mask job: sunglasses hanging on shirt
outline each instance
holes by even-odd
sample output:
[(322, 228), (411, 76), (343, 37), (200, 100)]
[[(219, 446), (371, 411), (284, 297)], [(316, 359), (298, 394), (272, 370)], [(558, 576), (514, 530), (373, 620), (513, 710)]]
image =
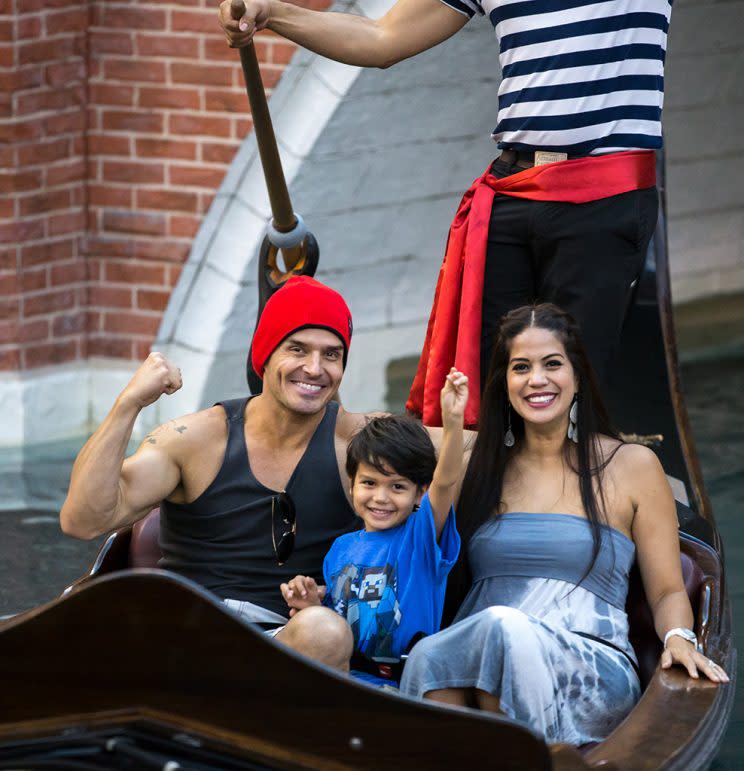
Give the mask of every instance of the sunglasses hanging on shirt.
[(296, 524), (296, 511), (294, 503), (288, 493), (283, 491), (271, 497), (272, 541), (278, 565), (282, 566), (291, 556), (295, 544)]

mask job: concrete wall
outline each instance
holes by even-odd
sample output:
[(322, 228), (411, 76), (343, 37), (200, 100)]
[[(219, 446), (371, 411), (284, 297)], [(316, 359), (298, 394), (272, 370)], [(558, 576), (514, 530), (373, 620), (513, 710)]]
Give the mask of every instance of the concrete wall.
[(673, 296), (676, 303), (711, 295), (744, 291), (744, 145), (744, 1), (678, 0), (674, 3), (668, 49), (664, 118), (667, 149), (667, 171), (669, 218), (669, 246), (673, 279)]

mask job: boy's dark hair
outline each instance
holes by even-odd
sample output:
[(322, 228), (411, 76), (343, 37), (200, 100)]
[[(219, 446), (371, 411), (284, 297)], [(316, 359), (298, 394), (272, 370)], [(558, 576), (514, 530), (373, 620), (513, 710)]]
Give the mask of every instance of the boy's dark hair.
[(436, 465), (436, 453), (430, 437), (420, 422), (411, 417), (403, 415), (392, 415), (372, 418), (351, 440), (347, 449), (346, 470), (350, 480), (354, 480), (360, 463), (368, 463), (380, 472), (388, 475), (390, 468), (397, 474), (410, 480), (419, 487), (427, 486), (431, 483)]

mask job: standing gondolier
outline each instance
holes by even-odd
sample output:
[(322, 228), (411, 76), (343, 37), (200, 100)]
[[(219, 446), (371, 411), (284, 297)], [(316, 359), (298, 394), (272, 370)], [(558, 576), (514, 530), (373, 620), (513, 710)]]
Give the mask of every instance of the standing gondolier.
[[(555, 302), (570, 311), (582, 326), (590, 353), (601, 376), (607, 378), (633, 283), (640, 271), (657, 216), (654, 151), (662, 146), (661, 119), (665, 51), (671, 4), (668, 0), (591, 2), (584, 0), (527, 0), (520, 2), (457, 0), (399, 0), (379, 21), (347, 14), (311, 11), (276, 0), (249, 0), (243, 19), (232, 21), (227, 0), (220, 6), (220, 22), (232, 46), (245, 46), (256, 30), (267, 28), (320, 54), (352, 65), (386, 67), (427, 49), (455, 34), (475, 13), (488, 14), (497, 35), (503, 79), (498, 92), (498, 120), (493, 136), (503, 153), (466, 194), (453, 226), (424, 350), (408, 406), (431, 424), (440, 421), (433, 386), (453, 362), (470, 375), (473, 385), (484, 379), (493, 330), (500, 316), (509, 309), (537, 299)], [(467, 422), (476, 423), (480, 396), (475, 392)]]

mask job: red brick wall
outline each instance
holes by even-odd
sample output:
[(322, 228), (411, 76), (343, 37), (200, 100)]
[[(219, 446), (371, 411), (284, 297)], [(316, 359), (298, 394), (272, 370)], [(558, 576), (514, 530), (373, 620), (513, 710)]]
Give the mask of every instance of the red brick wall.
[(23, 369), (75, 359), (85, 355), (86, 297), (86, 267), (82, 249), (85, 224), (85, 165), (84, 148), (87, 3), (76, 0), (0, 0), (0, 188), (3, 192), (0, 198), (0, 370)]
[[(216, 0), (92, 0), (0, 0), (0, 183), (10, 194), (0, 198), (0, 361), (3, 370), (24, 369), (92, 356), (138, 359), (146, 355), (193, 238), (232, 157), (251, 126), (238, 55), (227, 48), (216, 23)], [(264, 32), (256, 43), (266, 87), (273, 88), (294, 51), (293, 45)], [(325, 8), (327, 0), (310, 0), (303, 5)]]

